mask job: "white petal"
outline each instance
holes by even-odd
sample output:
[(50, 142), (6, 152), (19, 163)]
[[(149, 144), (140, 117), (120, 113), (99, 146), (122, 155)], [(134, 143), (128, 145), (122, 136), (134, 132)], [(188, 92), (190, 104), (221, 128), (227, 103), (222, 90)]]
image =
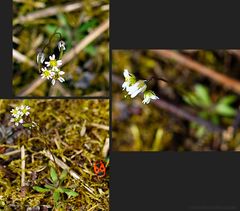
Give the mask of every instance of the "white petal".
[(129, 82), (124, 82), (122, 85), (122, 89), (124, 90), (128, 88), (129, 86)]
[(150, 98), (154, 100), (158, 99), (160, 98), (155, 95)]
[(130, 94), (134, 93), (137, 89), (138, 91), (138, 83), (135, 83), (134, 85), (127, 87), (127, 90), (129, 93)]
[(62, 75), (66, 73), (64, 71), (60, 71), (59, 74), (60, 75)]
[(131, 94), (131, 98), (134, 98), (136, 96), (138, 96), (136, 95), (140, 93), (139, 90), (137, 90)]
[(50, 61), (51, 60), (55, 60), (55, 54), (51, 55), (53, 56), (49, 56)]
[[(50, 66), (50, 62), (46, 61), (45, 64), (49, 67)], [(45, 69), (47, 70), (46, 67)]]
[(125, 78), (128, 78), (130, 76), (128, 71), (129, 70), (125, 69), (123, 74)]
[(62, 64), (62, 60), (58, 60), (57, 62), (57, 66), (61, 66)]
[(53, 79), (51, 83), (52, 83), (53, 86), (55, 83), (55, 79)]
[(61, 82), (64, 82), (65, 81), (64, 78), (60, 77), (59, 78), (58, 80)]

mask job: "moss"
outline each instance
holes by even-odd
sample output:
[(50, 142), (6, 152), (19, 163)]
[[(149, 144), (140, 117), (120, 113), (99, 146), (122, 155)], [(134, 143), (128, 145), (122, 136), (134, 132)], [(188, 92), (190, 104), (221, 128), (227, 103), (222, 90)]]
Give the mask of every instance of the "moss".
[[(6, 156), (2, 155), (0, 159), (0, 194), (2, 197), (0, 200), (0, 207), (3, 208), (9, 207), (15, 210), (23, 209), (36, 206), (45, 205), (53, 206), (53, 201), (51, 192), (39, 193), (32, 189), (33, 185), (42, 186), (48, 183), (50, 177), (49, 172), (50, 166), (54, 165), (58, 173), (63, 170), (44, 155), (44, 150), (51, 149), (52, 153), (66, 164), (80, 176), (79, 180), (74, 179), (69, 173), (64, 183), (64, 187), (71, 188), (78, 192), (79, 196), (72, 198), (65, 197), (61, 202), (62, 206), (66, 209), (79, 210), (80, 208), (89, 209), (94, 206), (99, 210), (109, 210), (109, 175), (103, 178), (98, 178), (93, 171), (93, 165), (95, 161), (108, 159), (102, 156), (102, 149), (106, 140), (109, 136), (109, 131), (93, 126), (92, 123), (97, 123), (108, 127), (109, 120), (109, 100), (72, 100), (56, 99), (42, 100), (0, 100), (0, 105), (1, 117), (0, 121), (3, 127), (10, 127), (13, 131), (13, 135), (1, 143), (0, 147), (4, 147), (3, 154), (18, 149), (24, 145), (26, 150), (26, 155), (25, 180), (26, 186), (21, 187), (21, 160), (20, 153)], [(31, 130), (21, 127), (17, 128), (10, 123), (10, 110), (14, 107), (23, 103), (31, 107), (31, 118), (40, 125), (43, 135), (40, 136), (36, 130)], [(9, 144), (10, 138), (13, 138), (13, 142)], [(92, 188), (90, 193), (86, 187)], [(86, 129), (82, 130), (83, 126)]]

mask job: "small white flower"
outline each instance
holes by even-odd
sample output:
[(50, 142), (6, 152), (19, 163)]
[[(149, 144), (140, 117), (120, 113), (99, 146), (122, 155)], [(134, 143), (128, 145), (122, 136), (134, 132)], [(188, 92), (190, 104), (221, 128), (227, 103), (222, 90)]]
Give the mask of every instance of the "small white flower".
[(60, 69), (56, 67), (57, 68), (54, 68), (55, 75), (54, 76), (52, 81), (52, 85), (55, 85), (56, 80), (60, 81), (61, 83), (65, 81), (66, 80), (62, 77), (61, 76), (65, 74), (65, 72), (60, 70)]
[(122, 85), (122, 89), (124, 90), (131, 86), (132, 85), (136, 82), (136, 79), (134, 75), (130, 73), (129, 73), (127, 69), (125, 69), (123, 73), (124, 77), (125, 77), (125, 81)]
[(61, 40), (61, 41), (58, 42), (58, 48), (60, 52), (62, 48), (63, 52), (65, 49), (66, 51), (65, 42)]
[(19, 107), (17, 107), (13, 109), (9, 112), (11, 112), (13, 117), (17, 118), (22, 115), (22, 112)]
[(134, 84), (133, 85), (126, 88), (127, 91), (130, 96), (131, 94), (131, 98), (133, 98), (139, 94), (140, 93), (144, 92), (146, 90), (147, 86), (145, 83), (146, 80), (140, 80), (138, 81)]
[(12, 115), (12, 119), (11, 117), (10, 122), (14, 122), (14, 123), (17, 127), (18, 125), (23, 123), (24, 121), (24, 116), (28, 116), (30, 114), (29, 109), (30, 111), (30, 107), (25, 105), (20, 105), (22, 106), (16, 107), (15, 108), (11, 110)]
[(52, 67), (52, 68), (56, 67), (60, 67), (62, 64), (62, 60), (56, 60), (55, 57), (54, 53), (51, 57), (50, 55), (49, 58), (50, 60), (45, 62), (45, 63), (47, 66), (48, 67)]
[(27, 110), (30, 110), (30, 108), (31, 107), (27, 106), (22, 105), (21, 108), (23, 115), (29, 116), (28, 115), (31, 113)]
[(51, 79), (54, 75), (55, 73), (54, 72), (50, 70), (45, 67), (41, 69), (42, 71), (41, 77), (44, 78)]
[(42, 64), (44, 62), (45, 58), (45, 56), (43, 52), (39, 52), (37, 55), (37, 61), (38, 65), (40, 62)]
[(149, 90), (147, 91), (145, 91), (144, 94), (144, 100), (141, 102), (144, 104), (149, 104), (151, 99), (154, 100), (159, 99), (159, 97), (157, 97), (155, 93), (153, 91)]

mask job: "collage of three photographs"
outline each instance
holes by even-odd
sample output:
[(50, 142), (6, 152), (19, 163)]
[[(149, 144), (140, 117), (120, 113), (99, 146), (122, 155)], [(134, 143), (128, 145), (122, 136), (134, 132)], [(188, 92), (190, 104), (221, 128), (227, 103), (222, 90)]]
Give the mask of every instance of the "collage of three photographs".
[(183, 152), (192, 151), (240, 151), (240, 145), (240, 97), (240, 50), (226, 50), (214, 49), (210, 50), (192, 49), (166, 50), (168, 49), (119, 50), (109, 49), (109, 0), (100, 0), (69, 1), (63, 0), (53, 1), (37, 0), (24, 1), (13, 0), (13, 76), (12, 85), (15, 99), (0, 101), (1, 120), (0, 135), (0, 209), (7, 210), (80, 210), (86, 211), (109, 210), (110, 196), (109, 183), (111, 178), (110, 171), (110, 151), (160, 152), (165, 151)]

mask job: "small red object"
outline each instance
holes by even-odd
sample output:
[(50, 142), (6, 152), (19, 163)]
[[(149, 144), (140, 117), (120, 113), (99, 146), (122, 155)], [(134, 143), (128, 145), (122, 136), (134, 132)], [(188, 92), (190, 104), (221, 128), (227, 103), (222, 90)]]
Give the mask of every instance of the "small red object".
[(106, 174), (106, 168), (103, 162), (102, 161), (98, 161), (94, 163), (94, 173), (99, 177), (104, 177)]

